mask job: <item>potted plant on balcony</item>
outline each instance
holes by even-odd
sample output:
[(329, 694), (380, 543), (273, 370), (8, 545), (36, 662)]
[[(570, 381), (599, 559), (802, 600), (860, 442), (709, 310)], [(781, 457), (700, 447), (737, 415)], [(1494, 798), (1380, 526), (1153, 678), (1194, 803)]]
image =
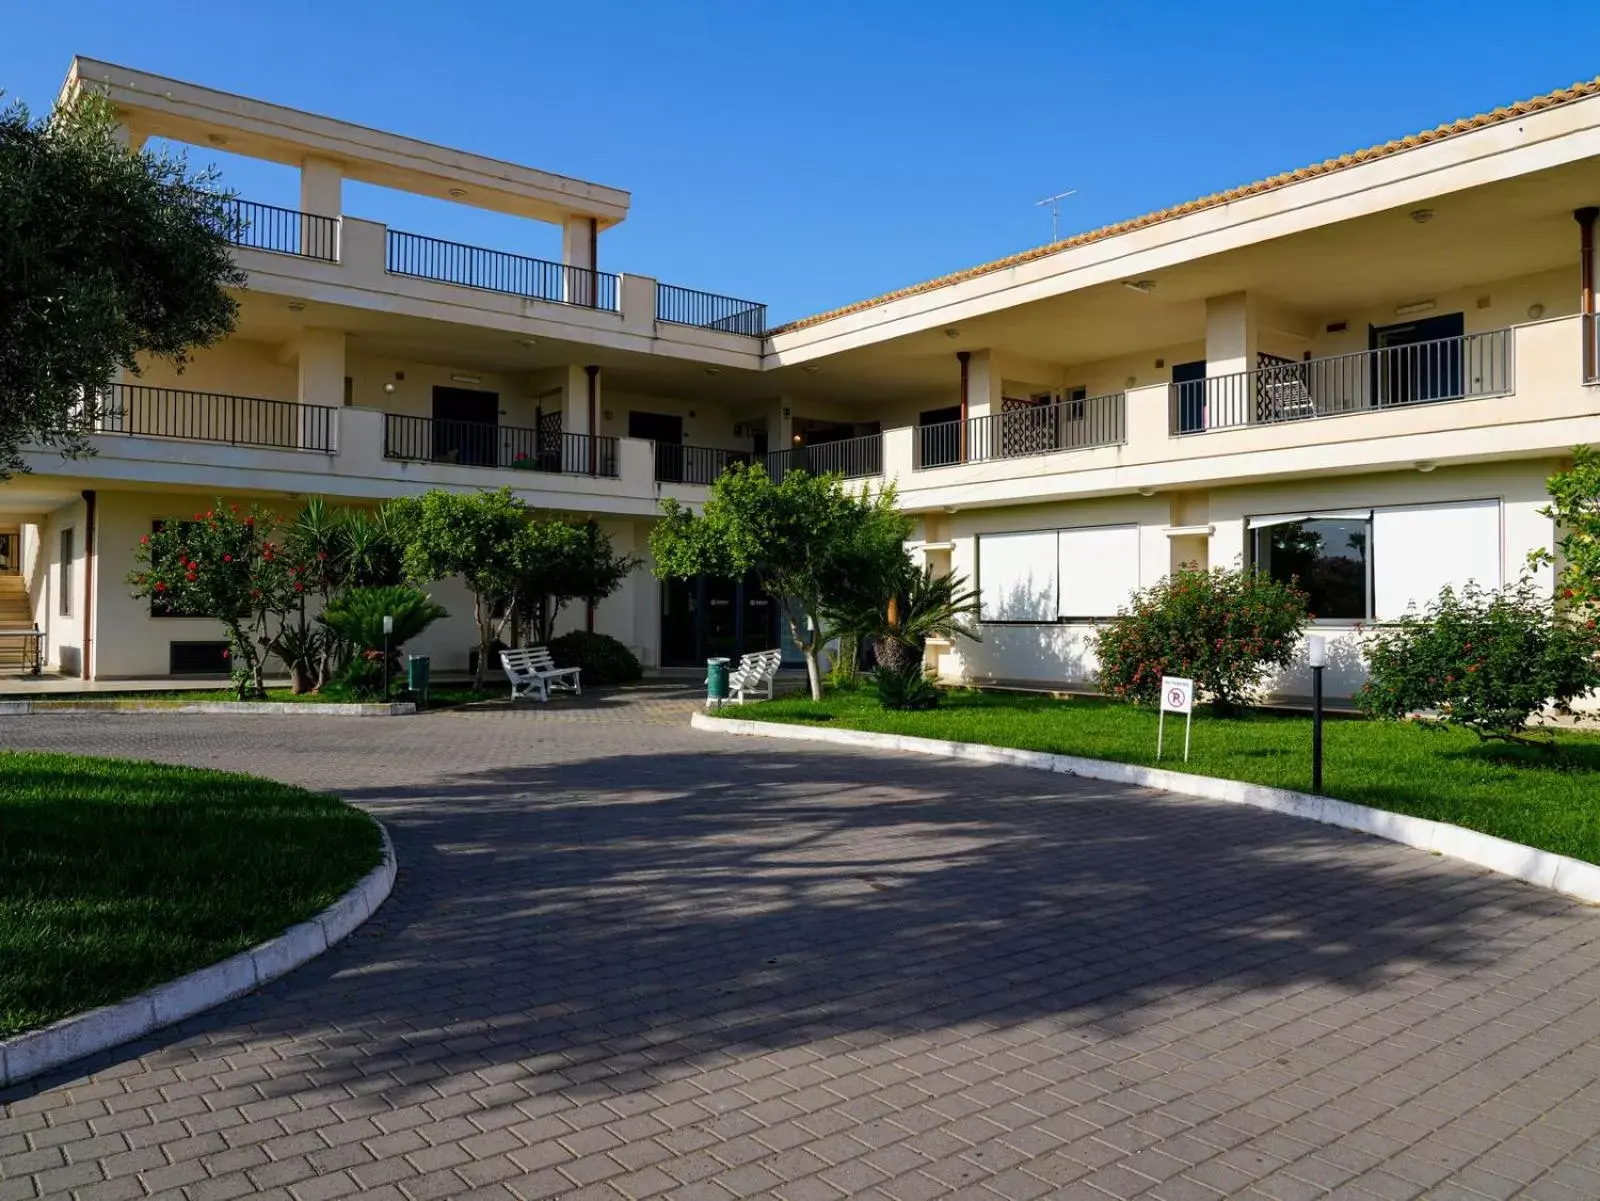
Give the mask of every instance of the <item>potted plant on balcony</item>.
[(518, 451), (514, 456), (510, 464), (512, 470), (531, 471), (537, 469), (537, 462), (527, 451)]

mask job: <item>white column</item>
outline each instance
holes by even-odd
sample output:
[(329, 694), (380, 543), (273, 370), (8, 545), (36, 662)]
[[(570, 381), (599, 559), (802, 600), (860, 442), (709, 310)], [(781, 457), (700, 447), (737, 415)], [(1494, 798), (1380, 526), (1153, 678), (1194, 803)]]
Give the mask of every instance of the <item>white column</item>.
[(1206, 346), (1207, 376), (1211, 377), (1251, 370), (1256, 367), (1257, 333), (1254, 308), (1247, 293), (1241, 292), (1206, 298)]
[(971, 352), (968, 364), (967, 418), (972, 419), (1000, 412), (1002, 408), (1003, 388), (1000, 366), (992, 351), (985, 349)]
[[(599, 429), (591, 428), (590, 373), (586, 365), (576, 364), (563, 368), (561, 379), (562, 430), (564, 434), (595, 435)], [(584, 473), (601, 465), (595, 444), (588, 440), (563, 438), (563, 470)], [(602, 372), (594, 370), (593, 412), (597, 427), (603, 403), (602, 390)]]
[(343, 406), (345, 373), (345, 332), (338, 330), (308, 328), (302, 331), (295, 341), (299, 402), (306, 407), (300, 410), (299, 445), (321, 448), (332, 446), (337, 413), (325, 410), (337, 410)]
[(342, 215), (342, 194), (343, 166), (339, 161), (307, 156), (301, 164), (300, 208), (302, 212), (337, 218)]
[(592, 305), (597, 302), (596, 285), (594, 273), (598, 268), (597, 255), (597, 226), (594, 219), (588, 216), (570, 215), (563, 221), (563, 238), (562, 261), (565, 266), (576, 269), (563, 272), (562, 298), (566, 303)]
[(343, 166), (337, 161), (307, 156), (301, 164), (300, 212), (307, 215), (300, 218), (299, 253), (314, 258), (338, 262), (341, 257), (339, 243), (339, 220), (342, 214), (342, 192)]

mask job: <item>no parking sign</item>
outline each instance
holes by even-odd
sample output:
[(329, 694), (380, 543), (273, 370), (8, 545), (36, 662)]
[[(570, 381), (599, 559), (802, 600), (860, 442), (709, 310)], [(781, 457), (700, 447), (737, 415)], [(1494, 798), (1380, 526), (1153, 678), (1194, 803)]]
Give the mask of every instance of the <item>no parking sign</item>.
[(1157, 761), (1161, 759), (1163, 742), (1165, 713), (1170, 711), (1185, 714), (1184, 762), (1188, 762), (1194, 693), (1194, 681), (1188, 678), (1172, 677), (1163, 677), (1161, 683), (1160, 715), (1158, 719), (1158, 734)]

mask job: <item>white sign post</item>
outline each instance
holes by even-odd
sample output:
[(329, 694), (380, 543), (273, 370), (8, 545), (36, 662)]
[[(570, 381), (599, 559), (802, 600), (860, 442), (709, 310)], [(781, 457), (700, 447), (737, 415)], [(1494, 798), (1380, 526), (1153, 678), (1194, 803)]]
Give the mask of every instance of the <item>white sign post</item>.
[(1163, 677), (1161, 683), (1160, 716), (1158, 720), (1158, 731), (1157, 762), (1161, 759), (1163, 743), (1165, 713), (1169, 711), (1185, 714), (1184, 762), (1188, 763), (1194, 692), (1194, 680), (1186, 678)]

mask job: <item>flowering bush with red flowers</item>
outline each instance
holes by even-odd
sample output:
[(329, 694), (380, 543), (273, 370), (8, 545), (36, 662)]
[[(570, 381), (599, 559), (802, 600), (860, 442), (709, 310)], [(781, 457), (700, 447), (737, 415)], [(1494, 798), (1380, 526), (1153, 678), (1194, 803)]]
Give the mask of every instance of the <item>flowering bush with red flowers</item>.
[(1528, 578), (1493, 593), (1469, 583), (1458, 592), (1448, 587), (1420, 613), (1414, 609), (1397, 621), (1375, 628), (1363, 640), (1369, 665), (1369, 678), (1355, 699), (1369, 717), (1399, 719), (1423, 712), (1437, 715), (1440, 723), (1472, 729), (1480, 738), (1539, 743), (1554, 748), (1553, 741), (1536, 737), (1549, 709), (1565, 712), (1572, 701), (1600, 687), (1600, 632), (1587, 614), (1562, 611)]
[(152, 534), (141, 537), (136, 553), (137, 568), (128, 578), (134, 598), (151, 598), (155, 613), (214, 618), (227, 629), (232, 678), (240, 699), (265, 695), (264, 662), (282, 636), (297, 595), (295, 585), (303, 570), (273, 539), (282, 519), (257, 508), (246, 514), (220, 504), (187, 517), (162, 521)]
[(1220, 712), (1240, 708), (1269, 674), (1290, 664), (1307, 618), (1307, 596), (1296, 587), (1255, 572), (1232, 568), (1202, 569), (1184, 566), (1153, 586), (1133, 594), (1130, 605), (1098, 631), (1095, 638), (1101, 688), (1112, 695), (1145, 704), (1157, 703), (1162, 676), (1194, 678), (1198, 691)]

